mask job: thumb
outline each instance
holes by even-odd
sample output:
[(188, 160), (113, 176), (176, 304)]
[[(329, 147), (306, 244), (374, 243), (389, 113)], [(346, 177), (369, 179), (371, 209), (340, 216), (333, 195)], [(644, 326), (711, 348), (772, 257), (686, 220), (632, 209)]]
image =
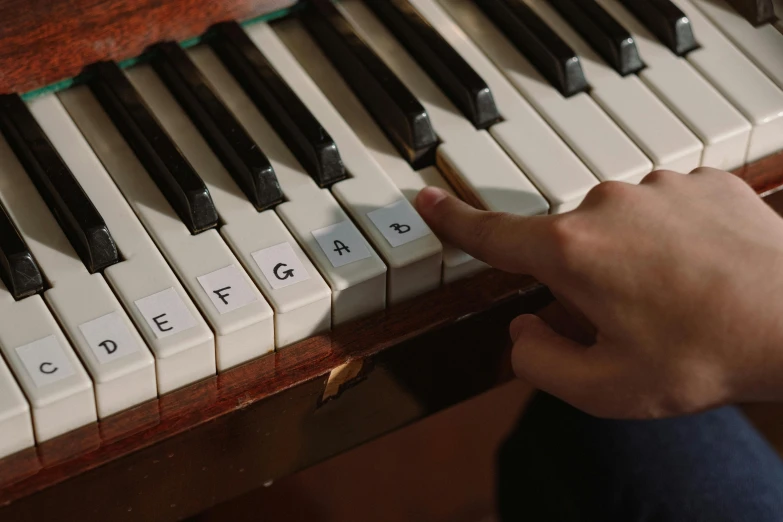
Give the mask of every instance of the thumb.
[(512, 365), (517, 376), (526, 380), (536, 387), (582, 409), (589, 410), (595, 407), (591, 402), (603, 387), (602, 383), (609, 377), (609, 369), (598, 354), (593, 350), (577, 343), (555, 332), (541, 319), (534, 315), (522, 315), (513, 320), (510, 326), (510, 331), (513, 342)]

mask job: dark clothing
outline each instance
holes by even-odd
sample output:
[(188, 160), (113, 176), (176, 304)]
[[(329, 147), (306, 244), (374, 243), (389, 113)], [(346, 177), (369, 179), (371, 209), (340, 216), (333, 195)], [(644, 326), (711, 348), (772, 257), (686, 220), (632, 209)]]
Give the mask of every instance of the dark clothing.
[(569, 522), (762, 522), (783, 521), (783, 462), (737, 408), (727, 407), (688, 417), (648, 421), (623, 421), (598, 419), (585, 414), (546, 394), (539, 393), (522, 417), (516, 430), (503, 445), (499, 454), (499, 509), (502, 521)]

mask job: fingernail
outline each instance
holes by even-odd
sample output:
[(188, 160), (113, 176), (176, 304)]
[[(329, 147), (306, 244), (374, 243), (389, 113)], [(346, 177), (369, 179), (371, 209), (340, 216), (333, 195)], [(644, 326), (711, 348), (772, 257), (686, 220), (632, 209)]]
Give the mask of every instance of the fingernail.
[(426, 211), (431, 209), (448, 196), (447, 192), (437, 187), (426, 187), (420, 191), (416, 199), (416, 208), (421, 211)]

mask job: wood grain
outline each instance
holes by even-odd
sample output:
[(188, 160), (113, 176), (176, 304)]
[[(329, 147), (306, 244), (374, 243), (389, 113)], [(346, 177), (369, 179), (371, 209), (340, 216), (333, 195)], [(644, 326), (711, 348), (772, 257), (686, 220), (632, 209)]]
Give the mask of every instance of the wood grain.
[[(472, 278), (442, 288), (420, 298), (305, 341), (173, 393), (39, 446), (36, 452), (27, 452), (0, 462), (0, 507), (0, 520), (54, 505), (73, 502), (73, 520), (83, 507), (72, 487), (122, 482), (130, 470), (154, 461), (173, 463), (161, 451), (171, 451), (185, 459), (183, 467), (201, 461), (209, 470), (222, 457), (240, 463), (261, 459), (247, 486), (241, 480), (222, 495), (179, 499), (180, 508), (191, 514), (269, 480), (286, 474), (488, 389), (511, 376), (505, 356), (508, 321), (521, 310), (536, 311), (552, 299), (548, 292), (529, 278), (489, 270)], [(322, 401), (331, 371), (348, 362), (362, 360), (364, 369)], [(177, 487), (176, 474), (169, 470), (155, 481), (155, 488)], [(263, 444), (242, 446), (231, 439), (257, 436)], [(349, 406), (344, 396), (365, 397), (366, 404)], [(127, 491), (119, 489), (113, 495), (106, 491), (107, 501), (127, 497)], [(203, 487), (215, 488), (216, 477), (211, 473)], [(53, 495), (52, 503), (36, 500)], [(147, 520), (154, 520), (151, 503)], [(362, 419), (363, 408), (372, 411)], [(375, 393), (366, 391), (376, 385)]]
[[(83, 520), (85, 507), (79, 495), (80, 491), (101, 491), (90, 504), (90, 511), (117, 520), (174, 520), (188, 516), (262, 486), (266, 481), (279, 478), (489, 389), (509, 378), (507, 322), (521, 311), (539, 311), (552, 300), (550, 293), (529, 278), (489, 270), (378, 314), (315, 337), (183, 389), (4, 460), (0, 462), (0, 520), (20, 520), (51, 516), (55, 506), (59, 520)], [(736, 171), (759, 191), (769, 191), (783, 179), (783, 153)], [(767, 201), (783, 210), (783, 191), (770, 194)]]
[[(56, 510), (58, 520), (83, 520), (86, 508), (79, 494), (84, 491), (101, 491), (89, 504), (90, 512), (116, 520), (174, 520), (194, 514), (336, 454), (489, 389), (509, 378), (507, 324), (517, 313), (541, 310), (552, 298), (548, 291), (529, 278), (490, 270), (469, 279), (445, 286), (420, 298), (305, 341), (117, 415), (4, 460), (0, 460), (0, 514), (2, 520), (47, 518)], [(783, 153), (736, 171), (759, 191), (769, 191), (783, 180)], [(769, 202), (783, 209), (783, 191), (768, 196)]]
[(150, 44), (166, 40), (180, 41), (200, 35), (211, 25), (220, 21), (249, 19), (294, 4), (295, 0), (0, 0), (0, 93), (24, 93), (79, 74), (85, 65), (102, 60), (122, 60), (140, 55)]
[(737, 169), (734, 173), (740, 177), (756, 190), (759, 194), (766, 195), (779, 189), (783, 183), (783, 151), (771, 155), (756, 162)]

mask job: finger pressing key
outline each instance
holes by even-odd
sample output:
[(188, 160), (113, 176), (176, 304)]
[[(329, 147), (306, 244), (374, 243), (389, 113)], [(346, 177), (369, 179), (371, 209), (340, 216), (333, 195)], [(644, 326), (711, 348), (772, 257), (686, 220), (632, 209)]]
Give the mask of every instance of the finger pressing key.
[(439, 188), (430, 186), (422, 190), (416, 198), (415, 207), (430, 227), (442, 241), (463, 250), (472, 256), (501, 270), (516, 273), (530, 274), (544, 281), (551, 267), (547, 260), (553, 257), (547, 253), (547, 245), (552, 243), (545, 229), (557, 216), (541, 216), (525, 217), (507, 213), (482, 211), (471, 206)]

